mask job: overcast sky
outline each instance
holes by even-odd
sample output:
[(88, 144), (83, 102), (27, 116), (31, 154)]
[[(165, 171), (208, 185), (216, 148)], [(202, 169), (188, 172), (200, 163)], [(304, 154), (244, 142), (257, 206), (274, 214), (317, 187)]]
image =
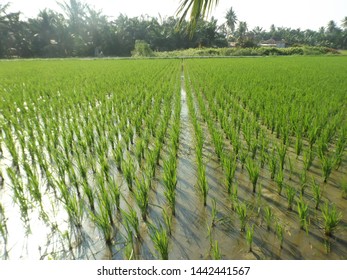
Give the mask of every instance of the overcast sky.
[[(286, 27), (318, 30), (319, 27), (326, 26), (329, 21), (334, 20), (339, 26), (343, 18), (347, 16), (347, 0), (288, 0), (284, 1), (274, 0), (220, 0), (218, 6), (213, 10), (211, 15), (218, 19), (220, 24), (225, 21), (224, 17), (228, 9), (232, 6), (240, 21), (246, 21), (250, 29), (256, 26), (260, 26), (268, 30), (271, 24), (275, 24), (278, 27)], [(131, 17), (138, 16), (142, 14), (158, 17), (159, 13), (162, 17), (175, 15), (180, 0), (85, 0), (81, 2), (87, 3), (99, 10), (103, 10), (104, 14), (112, 17), (116, 17), (121, 13), (125, 14)], [(36, 17), (39, 11), (48, 8), (59, 11), (61, 11), (56, 2), (63, 2), (63, 0), (0, 0), (0, 4), (11, 2), (11, 6), (10, 11), (21, 11), (25, 17)]]

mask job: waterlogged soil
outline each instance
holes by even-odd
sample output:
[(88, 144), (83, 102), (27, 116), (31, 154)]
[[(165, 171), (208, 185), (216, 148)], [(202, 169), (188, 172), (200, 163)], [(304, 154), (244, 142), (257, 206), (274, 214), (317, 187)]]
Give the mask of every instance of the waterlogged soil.
[[(342, 214), (342, 219), (336, 232), (329, 238), (324, 235), (322, 213), (323, 201), (318, 210), (314, 209), (313, 195), (310, 188), (305, 189), (304, 198), (309, 205), (309, 223), (307, 231), (300, 229), (298, 213), (295, 202), (292, 210), (287, 210), (287, 199), (284, 191), (278, 195), (276, 183), (271, 179), (267, 164), (261, 170), (256, 193), (252, 193), (252, 187), (247, 171), (238, 160), (234, 179), (238, 186), (238, 199), (247, 205), (248, 213), (247, 226), (254, 226), (254, 237), (251, 251), (246, 240), (246, 233), (240, 231), (240, 222), (237, 214), (231, 207), (231, 201), (224, 182), (225, 178), (220, 161), (216, 156), (208, 128), (199, 115), (199, 109), (194, 96), (194, 103), (204, 135), (203, 153), (209, 190), (206, 207), (197, 186), (197, 171), (194, 130), (189, 114), (184, 76), (182, 71), (181, 82), (181, 122), (177, 163), (176, 212), (173, 218), (171, 235), (169, 235), (169, 259), (213, 259), (213, 245), (218, 243), (222, 259), (347, 259), (347, 224), (346, 199), (342, 198), (340, 185), (347, 172), (347, 164), (346, 153), (339, 170), (333, 170), (327, 183), (323, 183), (319, 159), (315, 158), (307, 174), (307, 178), (313, 178), (322, 188), (323, 200), (333, 202)], [(49, 222), (45, 221), (39, 207), (32, 207), (29, 212), (30, 219), (27, 223), (21, 222), (20, 208), (14, 202), (9, 178), (4, 171), (9, 164), (10, 153), (2, 146), (3, 153), (0, 162), (5, 184), (0, 187), (0, 202), (5, 210), (7, 238), (0, 238), (0, 259), (126, 259), (124, 251), (127, 244), (124, 218), (119, 211), (115, 211), (114, 237), (111, 244), (106, 244), (102, 234), (87, 212), (83, 215), (82, 226), (77, 229), (71, 226), (66, 211), (51, 189), (45, 189), (46, 185), (42, 183), (43, 203), (46, 214), (50, 217)], [(163, 224), (162, 210), (167, 208), (164, 192), (163, 175), (163, 164), (168, 155), (168, 145), (165, 143), (149, 196), (148, 223)], [(147, 223), (140, 219), (140, 236), (134, 239), (133, 259), (154, 259), (159, 258), (149, 234), (149, 228)], [(294, 167), (291, 176), (288, 164), (284, 167), (285, 183), (296, 187), (300, 185), (300, 175), (303, 169), (303, 156), (297, 157), (293, 148), (289, 147), (287, 153)], [(116, 166), (112, 163), (112, 172), (121, 187), (121, 210), (137, 209), (134, 195), (129, 190)], [(275, 218), (268, 230), (264, 218), (264, 209), (268, 206), (272, 207)], [(276, 232), (276, 220), (284, 226), (284, 239), (282, 248)], [(270, 141), (279, 141), (276, 137), (264, 128)], [(213, 200), (215, 201), (217, 213), (214, 221), (212, 221)], [(232, 149), (229, 141), (225, 140), (225, 152), (229, 153)], [(169, 144), (169, 134), (164, 142)], [(140, 218), (140, 212), (136, 210)]]

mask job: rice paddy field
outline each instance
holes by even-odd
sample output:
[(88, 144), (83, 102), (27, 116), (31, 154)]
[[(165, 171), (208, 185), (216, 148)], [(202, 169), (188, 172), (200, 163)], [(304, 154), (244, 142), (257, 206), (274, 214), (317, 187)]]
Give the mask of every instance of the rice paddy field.
[(140, 60), (38, 60), (0, 61), (0, 260), (74, 259), (254, 259), (347, 259), (347, 56), (333, 57), (288, 57)]

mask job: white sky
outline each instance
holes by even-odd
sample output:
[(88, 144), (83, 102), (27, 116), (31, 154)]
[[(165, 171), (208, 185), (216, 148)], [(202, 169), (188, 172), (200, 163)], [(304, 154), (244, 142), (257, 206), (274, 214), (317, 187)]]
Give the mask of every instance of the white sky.
[[(271, 24), (275, 24), (276, 27), (286, 27), (318, 30), (319, 27), (326, 26), (329, 21), (334, 20), (339, 26), (344, 17), (347, 16), (347, 0), (288, 0), (284, 1), (274, 0), (220, 0), (219, 5), (213, 10), (211, 15), (218, 19), (220, 24), (226, 20), (224, 18), (228, 8), (233, 7), (239, 20), (247, 22), (249, 29), (258, 26), (268, 30)], [(83, 2), (87, 3), (99, 10), (102, 9), (104, 14), (112, 17), (116, 17), (121, 13), (125, 14), (131, 17), (148, 14), (148, 15), (158, 17), (159, 13), (162, 17), (175, 15), (180, 0), (84, 0)], [(65, 0), (0, 0), (1, 4), (11, 2), (10, 11), (21, 11), (27, 17), (36, 17), (39, 11), (45, 8), (49, 8), (60, 11), (56, 1), (62, 2)]]

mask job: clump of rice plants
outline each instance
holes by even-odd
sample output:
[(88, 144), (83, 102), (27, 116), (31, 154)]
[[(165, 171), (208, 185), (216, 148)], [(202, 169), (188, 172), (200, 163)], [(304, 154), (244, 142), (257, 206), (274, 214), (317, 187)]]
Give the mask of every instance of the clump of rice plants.
[(255, 164), (254, 164), (253, 160), (252, 160), (248, 158), (246, 162), (246, 168), (248, 172), (250, 179), (250, 180), (252, 183), (253, 189), (253, 193), (257, 192), (256, 191), (256, 185), (258, 180), (259, 174), (259, 167)]
[(314, 158), (314, 154), (312, 150), (311, 149), (304, 152), (303, 158), (304, 166), (305, 170), (309, 170), (309, 169), (311, 166), (313, 162)]
[(236, 168), (236, 157), (225, 157), (223, 162), (224, 164), (225, 182), (227, 189), (228, 193), (230, 194), (231, 192), (233, 179), (234, 179)]
[(336, 230), (342, 218), (342, 213), (337, 211), (336, 206), (337, 205), (330, 205), (326, 202), (323, 207), (322, 212), (324, 224), (324, 232), (326, 236), (332, 236)]
[(292, 186), (286, 186), (286, 192), (287, 200), (288, 206), (287, 204), (287, 209), (291, 211), (293, 208), (294, 199), (296, 194), (296, 189)]
[(135, 192), (135, 196), (138, 207), (139, 206), (141, 213), (143, 221), (147, 222), (147, 211), (149, 200), (149, 187), (147, 183), (148, 181), (143, 178), (140, 180), (136, 178), (136, 184), (137, 188)]
[(285, 158), (287, 150), (287, 146), (283, 144), (280, 144), (282, 145), (276, 147), (278, 154), (280, 162), (280, 170), (283, 170), (285, 161)]
[(161, 224), (160, 224), (159, 228), (153, 225), (151, 223), (149, 227), (150, 231), (150, 237), (153, 243), (155, 248), (159, 254), (161, 259), (164, 260), (168, 260), (169, 255), (168, 244), (169, 246), (169, 241), (167, 231), (163, 228)]
[(268, 232), (271, 228), (271, 225), (274, 219), (274, 214), (271, 207), (269, 206), (267, 206), (264, 211), (264, 219), (266, 223), (267, 228)]
[(312, 191), (315, 204), (315, 209), (317, 210), (319, 208), (319, 204), (320, 204), (322, 198), (322, 194), (320, 186), (315, 182), (314, 178), (312, 178)]
[[(124, 211), (122, 211), (122, 215), (124, 218), (125, 222), (125, 226), (128, 232), (128, 234), (133, 231), (134, 231), (136, 238), (139, 239), (141, 238), (139, 224), (139, 220), (137, 214), (135, 210), (131, 208), (128, 212)], [(132, 231), (131, 229), (132, 227)]]
[(308, 232), (308, 204), (305, 203), (302, 198), (299, 200), (297, 200), (297, 209), (299, 218), (300, 228), (306, 230), (304, 231)]
[(324, 183), (326, 183), (331, 173), (334, 166), (334, 159), (323, 155), (322, 154), (321, 158), (322, 174), (324, 179)]

